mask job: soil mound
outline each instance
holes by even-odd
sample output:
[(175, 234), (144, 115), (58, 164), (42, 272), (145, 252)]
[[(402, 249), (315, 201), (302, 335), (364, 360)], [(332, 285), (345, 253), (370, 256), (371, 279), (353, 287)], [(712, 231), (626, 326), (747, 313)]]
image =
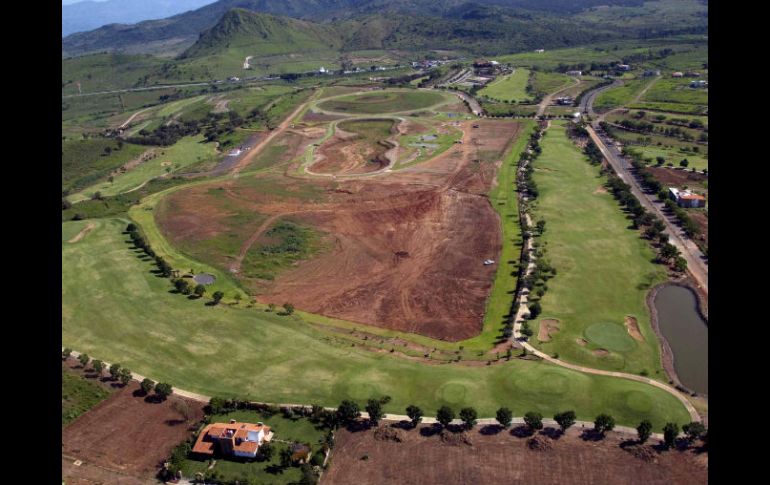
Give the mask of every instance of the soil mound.
[(527, 442), (529, 449), (535, 451), (549, 451), (553, 449), (553, 442), (550, 438), (543, 436), (537, 436), (530, 438)]
[(375, 430), (374, 434), (374, 438), (379, 441), (387, 441), (402, 442), (403, 440), (401, 431), (391, 427), (380, 427)]
[(634, 445), (623, 448), (633, 456), (646, 462), (656, 462), (657, 460), (655, 451), (651, 447), (642, 445)]
[(441, 432), (440, 439), (442, 443), (453, 446), (458, 446), (465, 445), (472, 446), (472, 442), (468, 434), (464, 432), (460, 433), (453, 433), (445, 430)]

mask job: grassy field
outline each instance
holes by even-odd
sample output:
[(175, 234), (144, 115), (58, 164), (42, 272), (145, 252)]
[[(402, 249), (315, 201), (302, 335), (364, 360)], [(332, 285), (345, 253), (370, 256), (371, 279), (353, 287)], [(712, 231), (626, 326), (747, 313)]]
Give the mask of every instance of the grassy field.
[[(599, 167), (592, 166), (567, 137), (563, 122), (553, 122), (542, 143), (543, 153), (534, 163), (535, 171), (534, 178), (540, 190), (533, 220), (544, 218), (547, 226), (541, 243), (547, 245), (547, 258), (559, 273), (548, 284), (548, 290), (541, 302), (543, 310), (541, 319), (558, 319), (561, 328), (549, 343), (538, 343), (535, 337), (532, 343), (550, 354), (558, 353), (562, 360), (591, 367), (636, 373), (647, 371), (650, 377), (665, 380), (665, 374), (661, 368), (657, 338), (651, 328), (644, 297), (651, 286), (665, 279), (665, 272), (661, 266), (651, 263), (655, 253), (636, 231), (628, 229), (630, 223), (612, 196), (603, 189), (605, 178), (599, 176)], [(626, 332), (623, 318), (628, 315), (636, 317), (645, 342), (636, 342)], [(607, 356), (596, 356), (594, 351), (601, 348), (611, 351)], [(576, 340), (582, 338), (589, 342), (582, 347)]]
[(490, 84), (479, 91), (479, 95), (488, 97), (488, 98), (505, 102), (509, 101), (514, 102), (528, 101), (532, 99), (526, 90), (529, 80), (530, 70), (518, 67), (512, 74), (499, 77)]
[(633, 100), (644, 88), (650, 81), (645, 79), (625, 81), (623, 86), (608, 89), (600, 93), (596, 98), (594, 105), (595, 110), (610, 110), (627, 104)]
[(686, 159), (689, 163), (687, 167), (689, 169), (695, 168), (700, 171), (708, 168), (708, 158), (700, 154), (694, 154), (691, 152), (684, 152), (676, 148), (662, 147), (651, 145), (629, 145), (630, 148), (641, 153), (644, 158), (651, 158), (655, 159), (660, 156), (664, 157), (666, 160), (665, 164), (672, 163), (674, 167), (679, 167), (681, 160)]
[(535, 96), (544, 96), (548, 94), (559, 90), (568, 86), (576, 84), (571, 77), (560, 73), (539, 71), (533, 73), (531, 84), (531, 90)]
[(110, 393), (106, 388), (93, 380), (86, 379), (68, 368), (66, 365), (62, 364), (62, 427), (67, 425), (108, 397)]
[(93, 185), (76, 194), (69, 197), (70, 202), (76, 202), (88, 199), (97, 191), (101, 192), (104, 196), (116, 195), (136, 188), (151, 179), (168, 173), (172, 173), (190, 165), (211, 159), (217, 155), (213, 143), (205, 143), (202, 134), (194, 137), (184, 137), (170, 147), (154, 147), (155, 158), (141, 163), (134, 168), (124, 173), (115, 176), (113, 182), (107, 181)]
[(98, 180), (106, 178), (110, 172), (142, 154), (148, 147), (126, 143), (119, 144), (117, 140), (100, 138), (86, 139), (63, 140), (62, 145), (61, 169), (62, 173), (62, 190), (67, 189), (71, 191), (82, 189)]
[(334, 112), (342, 112), (356, 114), (380, 114), (396, 112), (411, 111), (427, 108), (441, 103), (448, 98), (439, 93), (411, 90), (388, 90), (369, 92), (363, 94), (344, 96), (323, 101), (317, 106), (321, 109)]
[[(278, 485), (298, 483), (301, 477), (301, 470), (297, 467), (291, 467), (279, 472), (270, 472), (279, 468), (281, 451), (290, 445), (276, 441), (271, 444), (274, 450), (271, 460), (262, 462), (258, 461), (240, 461), (228, 459), (219, 459), (213, 469), (224, 481), (237, 480), (246, 483), (257, 485), (265, 484)], [(274, 440), (281, 440), (309, 444), (313, 453), (320, 451), (325, 434), (325, 430), (317, 429), (315, 425), (305, 418), (288, 419), (281, 414), (266, 414), (249, 410), (240, 410), (229, 413), (211, 416), (211, 422), (229, 423), (230, 419), (234, 419), (238, 422), (247, 422), (252, 423), (263, 422), (270, 427), (274, 435)], [(200, 460), (193, 458), (188, 458), (181, 467), (184, 475), (190, 477), (199, 472), (205, 473), (209, 465), (209, 460)]]
[[(221, 305), (212, 307), (171, 293), (169, 281), (152, 273), (153, 266), (131, 250), (123, 231), (127, 220), (96, 220), (97, 227), (77, 244), (62, 243), (62, 344), (108, 361), (119, 361), (140, 373), (182, 388), (211, 395), (238, 395), (271, 402), (312, 402), (333, 407), (348, 397), (361, 403), (372, 396), (390, 395), (392, 400), (384, 410), (401, 413), (408, 404), (420, 405), (432, 416), (440, 405), (447, 404), (457, 409), (465, 405), (474, 405), (482, 416), (491, 416), (500, 405), (507, 405), (518, 415), (533, 409), (547, 415), (572, 407), (580, 419), (593, 419), (599, 412), (608, 412), (621, 424), (635, 425), (642, 418), (650, 418), (658, 431), (666, 421), (687, 422), (687, 412), (675, 397), (659, 389), (627, 380), (582, 374), (541, 362), (516, 360), (495, 366), (468, 367), (457, 364), (426, 365), (352, 347), (332, 345), (323, 340), (298, 316), (284, 317), (258, 310)], [(82, 228), (82, 222), (67, 222), (63, 226), (77, 224)]]
[(708, 90), (703, 88), (695, 89), (689, 87), (690, 79), (665, 78), (658, 81), (648, 90), (640, 100), (643, 103), (660, 103), (680, 105), (673, 108), (674, 111), (691, 112), (700, 112), (705, 111), (708, 107)]

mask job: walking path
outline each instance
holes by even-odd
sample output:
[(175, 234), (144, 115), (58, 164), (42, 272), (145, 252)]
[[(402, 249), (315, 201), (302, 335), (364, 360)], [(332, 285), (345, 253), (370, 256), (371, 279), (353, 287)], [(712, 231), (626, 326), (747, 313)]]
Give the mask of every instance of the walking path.
[[(173, 394), (185, 398), (204, 403), (209, 403), (212, 397), (183, 390), (177, 388), (173, 388)], [(252, 401), (252, 404), (269, 405), (292, 408), (301, 408), (310, 409), (311, 405), (291, 403), (268, 403)], [(383, 420), (396, 422), (405, 421), (412, 421), (407, 415), (395, 414), (384, 414)], [(475, 423), (481, 426), (498, 424), (497, 418), (478, 418)], [(637, 434), (636, 429), (624, 426), (616, 426), (612, 431), (633, 435)], [(576, 421), (574, 427), (593, 428), (593, 422), (587, 421)], [(421, 420), (421, 424), (434, 424), (439, 423), (435, 417), (425, 416)], [(523, 417), (515, 417), (511, 420), (513, 426), (521, 425), (525, 424)], [(555, 420), (544, 418), (543, 421), (544, 426), (550, 426), (559, 427)], [(145, 379), (145, 376), (132, 372), (132, 379), (139, 382)], [(650, 436), (655, 439), (663, 440), (663, 434), (654, 433)], [(463, 424), (462, 420), (456, 419), (449, 424), (458, 425)], [(369, 417), (368, 412), (360, 412), (361, 418), (368, 419)], [(75, 358), (79, 357), (80, 353), (73, 350), (71, 356)], [(336, 411), (337, 408), (331, 407), (323, 407), (328, 411)], [(104, 367), (109, 369), (110, 363), (103, 361)]]

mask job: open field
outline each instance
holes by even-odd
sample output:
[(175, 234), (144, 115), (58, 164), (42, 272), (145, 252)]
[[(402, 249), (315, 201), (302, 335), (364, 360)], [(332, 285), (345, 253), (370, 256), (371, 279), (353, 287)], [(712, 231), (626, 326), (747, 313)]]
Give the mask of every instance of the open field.
[(530, 72), (528, 69), (518, 68), (511, 74), (500, 77), (479, 91), (479, 95), (488, 97), (488, 98), (505, 102), (518, 102), (531, 100), (533, 98), (527, 93), (526, 89), (529, 82), (529, 76)]
[[(454, 341), (467, 339), (481, 332), (484, 309), (496, 265), (483, 266), (483, 259), (495, 259), (500, 250), (499, 221), (486, 197), (500, 162), (519, 130), (516, 122), (481, 121), (480, 128), (471, 128), (471, 123), (463, 122), (464, 142), (425, 162), (394, 172), (383, 178), (339, 181), (325, 180), (298, 181), (279, 177), (251, 177), (178, 191), (162, 201), (156, 216), (159, 226), (169, 242), (207, 263), (237, 272), (242, 283), (263, 303), (289, 301), (303, 311)], [(254, 244), (270, 222), (286, 216), (325, 235), (329, 249), (269, 279), (238, 266), (260, 248)], [(436, 298), (434, 287), (444, 288), (444, 299)], [(246, 259), (232, 259), (239, 254)]]
[[(561, 330), (549, 342), (532, 344), (550, 354), (558, 353), (562, 360), (597, 368), (616, 370), (636, 374), (646, 370), (653, 379), (666, 380), (661, 367), (657, 340), (650, 324), (650, 317), (645, 302), (645, 294), (651, 286), (665, 279), (665, 272), (661, 266), (651, 263), (655, 253), (636, 231), (628, 229), (630, 223), (613, 198), (603, 187), (606, 179), (599, 176), (599, 168), (591, 165), (567, 136), (563, 122), (553, 122), (545, 135), (542, 154), (534, 163), (534, 178), (540, 191), (534, 212), (534, 220), (543, 218), (547, 225), (541, 244), (547, 244), (547, 258), (559, 272), (548, 284), (548, 290), (541, 302), (543, 319), (558, 319)], [(626, 315), (637, 319), (644, 342), (635, 342), (625, 331), (623, 324)], [(578, 339), (586, 339), (589, 345), (579, 345)]]
[(552, 72), (538, 71), (533, 74), (531, 82), (531, 88), (533, 95), (541, 97), (554, 92), (571, 85), (577, 84), (571, 77), (564, 74)]
[(625, 81), (623, 86), (615, 87), (602, 92), (597, 97), (593, 108), (599, 111), (604, 111), (616, 108), (627, 104), (633, 100), (644, 88), (651, 81), (646, 79), (640, 79)]
[[(580, 419), (593, 419), (600, 411), (613, 415), (620, 424), (635, 425), (641, 418), (650, 418), (658, 431), (666, 421), (687, 422), (687, 412), (675, 397), (660, 389), (623, 379), (587, 375), (540, 362), (515, 359), (497, 365), (476, 367), (459, 364), (429, 365), (392, 357), (389, 353), (372, 352), (326, 340), (298, 316), (284, 317), (255, 308), (221, 305), (212, 307), (170, 292), (170, 282), (153, 274), (154, 265), (139, 256), (122, 233), (127, 220), (96, 220), (97, 227), (76, 244), (62, 244), (62, 344), (101, 359), (126, 365), (134, 371), (188, 390), (211, 395), (239, 395), (270, 402), (312, 402), (335, 407), (342, 399), (351, 398), (360, 402), (373, 396), (390, 395), (392, 400), (385, 408), (386, 412), (401, 412), (411, 402), (431, 412), (444, 403), (457, 408), (472, 404), (482, 416), (491, 416), (500, 405), (506, 405), (520, 413), (535, 409), (546, 415), (571, 407)], [(82, 229), (82, 223), (68, 222), (62, 226), (76, 225)], [(226, 354), (228, 359), (212, 358)]]
[(72, 191), (82, 189), (102, 178), (106, 178), (110, 172), (142, 154), (148, 147), (126, 143), (119, 144), (116, 140), (99, 138), (85, 139), (66, 140), (62, 142), (62, 188)]
[[(662, 103), (669, 103), (689, 105), (694, 105), (696, 108), (685, 108), (675, 109), (672, 111), (687, 111), (696, 109), (702, 112), (708, 109), (708, 88), (693, 88), (689, 87), (692, 78), (664, 78), (655, 83), (640, 99), (641, 102)], [(708, 77), (696, 79), (703, 79), (707, 81)]]
[(151, 147), (152, 158), (138, 163), (124, 172), (116, 174), (112, 182), (107, 181), (93, 185), (76, 194), (69, 197), (70, 202), (77, 202), (90, 198), (94, 193), (99, 192), (104, 196), (112, 196), (135, 189), (150, 179), (172, 173), (193, 164), (209, 160), (216, 156), (216, 150), (213, 144), (204, 143), (203, 135), (192, 137), (186, 137), (169, 147)]
[(110, 390), (105, 386), (101, 385), (93, 379), (88, 379), (78, 372), (73, 370), (75, 363), (69, 365), (62, 363), (62, 426), (65, 426), (90, 409), (105, 399), (110, 396)]
[[(203, 417), (203, 404), (174, 396), (162, 403), (148, 403), (140, 393), (139, 384), (133, 381), (62, 430), (62, 474), (67, 483), (118, 483), (133, 484), (151, 482), (174, 446), (188, 437)], [(176, 407), (187, 409), (188, 417), (184, 416)], [(84, 465), (76, 466), (72, 463), (80, 459)]]
[(378, 114), (419, 110), (436, 105), (447, 99), (446, 95), (440, 93), (412, 90), (379, 90), (360, 94), (356, 94), (330, 99), (319, 103), (318, 107), (324, 110), (337, 113), (364, 114)]
[(527, 444), (528, 438), (513, 437), (510, 430), (493, 431), (486, 433), (478, 426), (467, 434), (471, 444), (451, 444), (442, 442), (440, 435), (430, 435), (430, 426), (424, 425), (416, 430), (399, 430), (402, 442), (376, 440), (373, 430), (354, 432), (343, 430), (338, 432), (328, 468), (321, 480), (321, 485), (391, 485), (400, 484), (441, 485), (445, 484), (466, 485), (499, 483), (529, 485), (582, 485), (586, 484), (653, 485), (707, 483), (708, 455), (694, 450), (682, 451), (652, 452), (655, 461), (647, 462), (622, 449), (619, 444), (628, 437), (611, 432), (601, 441), (583, 441), (580, 437), (581, 429), (570, 429), (567, 434), (553, 441), (553, 449), (546, 451), (532, 451)]

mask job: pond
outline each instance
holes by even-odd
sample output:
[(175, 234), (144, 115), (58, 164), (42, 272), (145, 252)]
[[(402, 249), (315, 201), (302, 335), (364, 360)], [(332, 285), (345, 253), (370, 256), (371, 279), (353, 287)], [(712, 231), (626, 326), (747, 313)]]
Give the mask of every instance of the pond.
[(679, 286), (666, 286), (658, 291), (655, 297), (654, 302), (658, 318), (658, 324), (660, 331), (670, 346), (674, 359), (674, 368), (679, 379), (685, 387), (700, 394), (708, 395), (708, 328), (707, 323), (701, 316), (697, 307), (698, 303), (696, 295), (690, 289)]
[(209, 285), (214, 283), (215, 279), (216, 279), (214, 275), (206, 273), (199, 273), (201, 274), (196, 274), (193, 278), (196, 283), (205, 285)]

